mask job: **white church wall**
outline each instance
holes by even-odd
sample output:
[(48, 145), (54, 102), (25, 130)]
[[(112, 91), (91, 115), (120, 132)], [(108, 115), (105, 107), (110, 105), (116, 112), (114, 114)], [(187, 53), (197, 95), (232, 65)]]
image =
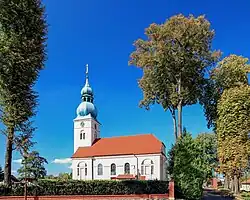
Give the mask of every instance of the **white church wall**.
[[(136, 175), (138, 169), (138, 173), (143, 176), (146, 176), (146, 180), (155, 180), (153, 179), (163, 180), (165, 179), (164, 170), (164, 166), (161, 162), (161, 159), (162, 155), (158, 154), (153, 154), (149, 155), (138, 155), (118, 156), (114, 156), (96, 157), (92, 159), (73, 159), (72, 167), (73, 173), (73, 179), (81, 179), (80, 176), (82, 175), (77, 176), (77, 166), (79, 162), (86, 162), (88, 167), (88, 172), (86, 177), (84, 177), (86, 181), (87, 180), (109, 180), (112, 178), (110, 177), (115, 177), (121, 174), (125, 174), (124, 169), (125, 163), (129, 163), (130, 165), (130, 174)], [(147, 174), (140, 174), (142, 173), (141, 169), (141, 165), (144, 160), (149, 160), (153, 161), (153, 174), (151, 174), (151, 168), (146, 170), (144, 167), (144, 171), (150, 172)], [(116, 175), (111, 175), (111, 165), (113, 162), (116, 166)], [(103, 168), (103, 173), (102, 175), (98, 175), (98, 164), (102, 164)], [(92, 162), (93, 164), (93, 177), (92, 174)]]

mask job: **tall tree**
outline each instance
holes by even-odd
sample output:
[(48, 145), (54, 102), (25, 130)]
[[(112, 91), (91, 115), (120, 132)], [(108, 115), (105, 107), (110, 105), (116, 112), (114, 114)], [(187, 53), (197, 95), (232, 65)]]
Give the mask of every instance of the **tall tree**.
[[(183, 106), (195, 104), (200, 96), (204, 82), (204, 74), (206, 69), (219, 59), (220, 53), (218, 50), (213, 52), (211, 46), (214, 35), (214, 31), (211, 29), (209, 21), (203, 16), (195, 17), (191, 15), (187, 17), (179, 15), (170, 18), (165, 23), (160, 25), (153, 23), (146, 29), (145, 34), (148, 39), (139, 39), (134, 43), (135, 51), (131, 53), (129, 64), (137, 66), (143, 70), (143, 76), (139, 81), (139, 85), (143, 92), (143, 99), (139, 104), (149, 109), (150, 105), (156, 103), (160, 104), (165, 111), (169, 110), (173, 119), (175, 136), (177, 139), (177, 129), (179, 138), (182, 134), (182, 110)], [(176, 118), (176, 111), (178, 112), (178, 116)], [(178, 129), (176, 124), (178, 121)]]
[(212, 127), (216, 130), (216, 121), (218, 117), (217, 108), (218, 102), (224, 90), (227, 89), (232, 88), (236, 86), (244, 84), (247, 85), (248, 83), (248, 79), (247, 75), (250, 71), (250, 65), (247, 58), (246, 58), (232, 54), (225, 58), (211, 71), (210, 76), (206, 81), (205, 87), (203, 89), (203, 94), (199, 101), (203, 105), (206, 118), (207, 118), (209, 128)]
[(3, 181), (4, 177), (4, 175), (1, 165), (0, 167), (0, 181)]
[(7, 137), (4, 174), (4, 179), (6, 184), (11, 185), (11, 165), (13, 146), (16, 136), (16, 132), (22, 131), (22, 127), (28, 126), (31, 117), (35, 115), (35, 110), (37, 103), (37, 94), (34, 90), (33, 87), (39, 75), (40, 70), (44, 67), (45, 55), (46, 26), (46, 22), (44, 16), (44, 8), (40, 0), (1, 0), (0, 3), (0, 102), (1, 120), (5, 127), (4, 133)]
[(32, 151), (27, 157), (27, 158), (22, 160), (22, 165), (20, 169), (18, 169), (18, 173), (21, 179), (22, 178), (29, 178), (35, 180), (37, 180), (46, 176), (46, 170), (44, 166), (44, 164), (46, 164), (48, 163), (46, 159), (40, 156), (38, 152), (34, 151)]
[(250, 146), (249, 138), (250, 128), (250, 86), (246, 85), (236, 86), (236, 87), (225, 90), (222, 95), (219, 101), (218, 108), (218, 118), (216, 122), (216, 130), (218, 138), (218, 155), (220, 163), (220, 171), (228, 176), (233, 178), (234, 182), (233, 187), (234, 192), (237, 193), (239, 192), (239, 179), (241, 175), (242, 171), (248, 167), (248, 162)]

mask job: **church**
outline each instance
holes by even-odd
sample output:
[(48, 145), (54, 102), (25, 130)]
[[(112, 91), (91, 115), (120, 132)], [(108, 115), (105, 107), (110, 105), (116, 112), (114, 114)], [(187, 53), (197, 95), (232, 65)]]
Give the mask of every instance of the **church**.
[(141, 134), (129, 136), (123, 136), (107, 138), (101, 138), (100, 123), (97, 119), (97, 109), (94, 103), (94, 94), (92, 88), (90, 87), (89, 80), (88, 65), (86, 65), (86, 82), (81, 91), (81, 102), (76, 111), (77, 116), (74, 120), (74, 153), (72, 156), (72, 175), (74, 180), (130, 180), (134, 179), (141, 180), (164, 180), (166, 176), (165, 161), (166, 163), (165, 145), (152, 134)]

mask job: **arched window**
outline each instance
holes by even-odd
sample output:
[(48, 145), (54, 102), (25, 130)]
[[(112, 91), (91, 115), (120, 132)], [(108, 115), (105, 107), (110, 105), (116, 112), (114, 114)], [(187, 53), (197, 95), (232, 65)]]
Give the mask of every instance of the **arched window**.
[(81, 141), (83, 139), (85, 139), (85, 132), (84, 134), (83, 129), (80, 133), (80, 137)]
[(111, 175), (116, 175), (116, 166), (113, 162), (113, 164), (111, 164)]
[(87, 164), (84, 162), (80, 162), (79, 164), (78, 162), (77, 169), (77, 176), (80, 176), (80, 178), (84, 176), (87, 176)]
[(95, 129), (97, 129), (97, 125), (95, 123), (94, 127), (95, 125)]
[(103, 168), (102, 164), (98, 164), (98, 175), (103, 175)]
[(154, 174), (154, 164), (152, 160), (148, 159), (147, 159), (143, 161), (141, 165), (141, 174), (144, 175), (148, 175), (152, 174), (150, 175)]
[(130, 174), (130, 164), (129, 163), (125, 163), (124, 168), (124, 173), (126, 174)]

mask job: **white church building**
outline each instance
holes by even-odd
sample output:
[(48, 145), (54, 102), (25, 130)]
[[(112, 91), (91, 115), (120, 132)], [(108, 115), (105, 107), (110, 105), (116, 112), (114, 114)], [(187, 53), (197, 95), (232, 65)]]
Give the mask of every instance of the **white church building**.
[(107, 138), (102, 138), (100, 132), (100, 124), (97, 119), (97, 110), (94, 104), (94, 95), (92, 89), (89, 84), (88, 70), (88, 66), (87, 64), (86, 75), (86, 82), (81, 91), (81, 102), (77, 109), (77, 116), (74, 120), (74, 153), (72, 156), (72, 175), (74, 180), (120, 180), (129, 179), (152, 180), (156, 179), (159, 180), (164, 180), (166, 176), (165, 167), (166, 156), (165, 153), (165, 145), (152, 134), (141, 134), (130, 136), (123, 136)]

